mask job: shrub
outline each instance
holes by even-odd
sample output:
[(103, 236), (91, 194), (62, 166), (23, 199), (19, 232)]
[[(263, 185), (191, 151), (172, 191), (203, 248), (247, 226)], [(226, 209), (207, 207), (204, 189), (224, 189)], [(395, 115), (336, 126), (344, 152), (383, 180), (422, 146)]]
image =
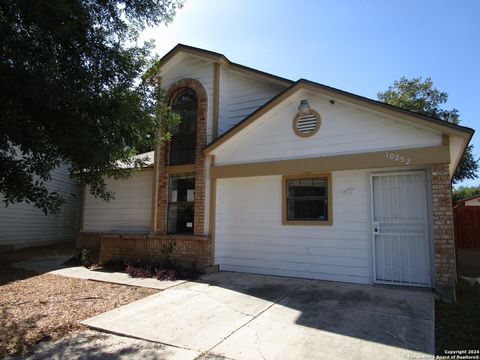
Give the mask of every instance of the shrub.
[(132, 278), (155, 278), (162, 281), (172, 281), (184, 279), (188, 279), (192, 280), (198, 278), (199, 274), (200, 274), (197, 270), (193, 268), (190, 270), (185, 270), (178, 267), (171, 267), (167, 268), (161, 264), (148, 264), (136, 263), (134, 264), (127, 264), (125, 268), (125, 272)]
[(155, 271), (153, 266), (149, 264), (127, 264), (125, 268), (125, 272), (131, 277), (134, 278), (147, 278), (154, 277), (155, 273)]
[(164, 269), (156, 269), (155, 272), (155, 278), (159, 280), (165, 281), (174, 281), (179, 279), (180, 277), (178, 271), (174, 269), (168, 269), (170, 270)]
[(87, 249), (82, 249), (79, 256), (79, 260), (81, 265), (85, 267), (90, 267), (94, 265), (98, 264), (98, 258), (99, 258), (97, 253)]
[(119, 260), (108, 260), (102, 267), (110, 271), (117, 272), (124, 272), (127, 265), (123, 261)]
[(171, 256), (174, 250), (175, 250), (176, 244), (174, 241), (169, 241), (162, 245), (161, 250), (162, 257), (161, 262), (163, 267), (166, 268), (173, 268), (174, 264), (171, 258)]

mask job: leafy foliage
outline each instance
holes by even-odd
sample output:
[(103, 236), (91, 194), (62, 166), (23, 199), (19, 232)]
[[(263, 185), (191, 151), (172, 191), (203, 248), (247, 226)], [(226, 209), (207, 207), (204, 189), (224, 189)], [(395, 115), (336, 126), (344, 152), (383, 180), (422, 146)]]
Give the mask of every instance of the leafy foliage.
[[(417, 78), (409, 79), (402, 77), (385, 91), (377, 94), (379, 100), (388, 104), (435, 118), (456, 124), (460, 124), (460, 117), (457, 109), (445, 110), (440, 107), (448, 101), (448, 94), (437, 89), (433, 86), (433, 82), (431, 78), (426, 78), (423, 82), (421, 77)], [(479, 159), (475, 159), (473, 155), (473, 145), (470, 145), (466, 150), (454, 176), (453, 183), (457, 183), (465, 179), (474, 179), (478, 177), (476, 174), (479, 166)]]
[(152, 42), (138, 44), (139, 33), (145, 26), (169, 22), (181, 4), (180, 0), (53, 0), (0, 0), (0, 191), (6, 204), (23, 201), (31, 202), (45, 212), (56, 212), (63, 200), (59, 194), (49, 192), (45, 184), (51, 177), (52, 170), (63, 164), (70, 165), (70, 175), (90, 186), (93, 195), (109, 200), (113, 195), (106, 187), (104, 176), (118, 179), (130, 176), (133, 168), (143, 166), (145, 159), (131, 156), (153, 148), (156, 142), (168, 139), (168, 135), (157, 140), (155, 136), (159, 128), (167, 129), (180, 119), (163, 106), (157, 106), (162, 98), (159, 82), (155, 77), (140, 78), (155, 60), (151, 57)]
[(135, 278), (155, 278), (162, 281), (173, 281), (183, 279), (192, 280), (197, 278), (201, 273), (194, 268), (190, 269), (183, 269), (177, 266), (166, 267), (160, 264), (142, 263), (136, 263), (134, 264), (126, 264), (125, 271), (130, 277)]
[(480, 186), (474, 187), (464, 187), (462, 186), (452, 192), (452, 200), (454, 205), (459, 201), (463, 199), (471, 197), (480, 194)]

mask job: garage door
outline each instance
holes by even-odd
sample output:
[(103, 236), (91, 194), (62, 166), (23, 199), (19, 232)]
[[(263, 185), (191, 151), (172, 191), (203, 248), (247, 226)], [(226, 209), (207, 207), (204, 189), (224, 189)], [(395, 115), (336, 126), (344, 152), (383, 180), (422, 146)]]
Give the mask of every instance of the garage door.
[(232, 179), (221, 179), (217, 181), (215, 245), (215, 259), (221, 270), (234, 271), (360, 283), (369, 283), (371, 275), (371, 235), (369, 177), (366, 171), (350, 172), (333, 175), (334, 189), (347, 189), (353, 181), (358, 186), (353, 194), (348, 195), (334, 191), (333, 202), (333, 225), (282, 225), (282, 176), (272, 176)]

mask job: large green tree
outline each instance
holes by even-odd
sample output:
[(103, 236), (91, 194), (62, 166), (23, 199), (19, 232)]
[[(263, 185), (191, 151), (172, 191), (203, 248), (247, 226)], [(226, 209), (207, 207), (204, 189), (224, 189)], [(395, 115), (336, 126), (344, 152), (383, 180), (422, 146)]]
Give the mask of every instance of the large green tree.
[[(385, 91), (378, 93), (378, 99), (383, 102), (395, 106), (431, 117), (457, 124), (461, 123), (458, 109), (447, 110), (440, 107), (448, 101), (448, 94), (435, 88), (431, 78), (422, 79), (421, 77), (410, 79), (403, 77), (397, 81)], [(473, 152), (473, 145), (469, 145), (465, 152), (461, 161), (453, 178), (453, 183), (457, 183), (467, 179), (474, 179), (478, 177), (476, 174), (479, 166), (479, 159), (475, 159)]]
[[(179, 0), (0, 0), (0, 191), (6, 204), (21, 201), (30, 202), (47, 212), (56, 212), (63, 200), (58, 194), (48, 191), (44, 184), (50, 179), (51, 171), (63, 163), (70, 165), (71, 176), (89, 185), (93, 194), (107, 200), (113, 195), (105, 186), (104, 177), (123, 178), (132, 174), (122, 163), (134, 167), (140, 167), (145, 159), (131, 159), (132, 155), (154, 146), (155, 138), (145, 134), (154, 134), (159, 126), (166, 126), (179, 120), (164, 108), (156, 106), (161, 94), (158, 84), (140, 78), (153, 62), (151, 54), (153, 42), (139, 43), (139, 33), (145, 27), (169, 22), (181, 4)], [(159, 122), (159, 111), (163, 116)]]

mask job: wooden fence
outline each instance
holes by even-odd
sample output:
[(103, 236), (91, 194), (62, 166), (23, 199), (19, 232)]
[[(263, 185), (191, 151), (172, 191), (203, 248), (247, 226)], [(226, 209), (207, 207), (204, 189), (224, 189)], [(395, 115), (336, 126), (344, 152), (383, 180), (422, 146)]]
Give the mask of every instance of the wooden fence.
[(457, 248), (470, 249), (480, 249), (480, 206), (460, 206), (453, 209), (454, 226), (456, 246)]
[(459, 276), (480, 277), (480, 206), (475, 206), (465, 207), (463, 204), (453, 209), (454, 228), (456, 245), (457, 271)]

